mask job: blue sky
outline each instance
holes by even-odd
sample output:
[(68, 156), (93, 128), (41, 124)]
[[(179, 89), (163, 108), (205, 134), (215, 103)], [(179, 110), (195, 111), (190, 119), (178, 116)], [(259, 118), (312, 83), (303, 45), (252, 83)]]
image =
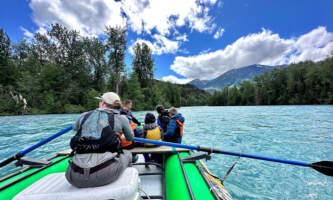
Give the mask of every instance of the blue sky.
[(129, 69), (131, 65), (131, 46), (136, 42), (146, 42), (153, 49), (155, 62), (155, 78), (173, 82), (183, 83), (196, 78), (205, 79), (211, 79), (231, 69), (238, 68), (252, 64), (265, 64), (270, 65), (285, 64), (309, 60), (318, 61), (323, 59), (333, 51), (333, 11), (333, 2), (329, 0), (296, 0), (292, 1), (278, 0), (202, 0), (198, 1), (186, 0), (165, 1), (155, 0), (146, 0), (142, 1), (128, 0), (123, 1), (101, 0), (64, 1), (56, 0), (12, 0), (3, 2), (0, 14), (0, 28), (3, 28), (14, 42), (24, 38), (30, 38), (33, 33), (46, 31), (51, 23), (59, 23), (69, 28), (78, 30), (84, 35), (102, 35), (105, 25), (114, 25), (126, 26), (128, 31), (128, 50), (126, 56), (126, 63)]

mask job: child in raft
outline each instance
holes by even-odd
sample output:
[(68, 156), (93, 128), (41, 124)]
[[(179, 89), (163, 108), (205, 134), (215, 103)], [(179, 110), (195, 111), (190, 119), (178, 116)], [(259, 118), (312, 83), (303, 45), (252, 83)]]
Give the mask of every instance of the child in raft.
[[(156, 119), (153, 113), (147, 113), (145, 117), (145, 124), (143, 128), (143, 138), (147, 139), (154, 140), (162, 141), (162, 137), (163, 133), (162, 129), (160, 128), (156, 122)], [(155, 162), (159, 162), (160, 159), (158, 154), (151, 154), (151, 156), (148, 155), (150, 154), (143, 154), (145, 159), (145, 162), (149, 162), (151, 161)], [(147, 143), (145, 143), (144, 146), (147, 147), (156, 147), (156, 145)]]

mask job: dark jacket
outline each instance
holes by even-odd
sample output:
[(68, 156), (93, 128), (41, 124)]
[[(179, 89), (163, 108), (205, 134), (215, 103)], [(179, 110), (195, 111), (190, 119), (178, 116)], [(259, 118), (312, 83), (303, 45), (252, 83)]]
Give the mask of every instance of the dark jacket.
[(138, 125), (141, 125), (141, 123), (135, 118), (130, 110), (127, 110), (121, 109), (120, 112), (121, 115), (127, 115), (125, 116), (129, 119), (130, 123), (133, 122)]
[(163, 132), (167, 132), (168, 126), (170, 119), (169, 114), (168, 116), (168, 112), (162, 112), (160, 116), (159, 114), (157, 121), (157, 124), (162, 128)]
[(182, 123), (184, 123), (185, 120), (184, 117), (182, 117), (181, 113), (177, 113), (177, 114), (172, 116), (170, 120), (168, 125), (168, 129), (167, 132), (164, 133), (164, 140), (170, 142), (181, 143), (182, 136), (181, 138), (180, 134), (180, 128), (176, 120), (178, 120)]

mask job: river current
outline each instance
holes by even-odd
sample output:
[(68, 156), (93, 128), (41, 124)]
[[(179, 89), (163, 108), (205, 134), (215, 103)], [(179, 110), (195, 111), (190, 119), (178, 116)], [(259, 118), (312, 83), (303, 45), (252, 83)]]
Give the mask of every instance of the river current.
[[(240, 107), (184, 107), (179, 110), (185, 118), (183, 144), (198, 145), (223, 149), (224, 150), (298, 161), (309, 163), (325, 160), (333, 161), (333, 106), (248, 106)], [(320, 200), (333, 199), (333, 177), (325, 176), (310, 168), (256, 160), (225, 155), (214, 154), (206, 164), (211, 171), (219, 177), (223, 177), (230, 167), (237, 162), (233, 170), (223, 183), (234, 199), (316, 199)], [(0, 161), (30, 146), (62, 129), (72, 125), (79, 115), (75, 114), (59, 114), (53, 115), (17, 116), (0, 117)], [(73, 130), (26, 155), (35, 158), (47, 158), (64, 149), (69, 149), (69, 139), (74, 135)], [(13, 163), (0, 169), (0, 177), (16, 170)], [(143, 121), (146, 111), (134, 112), (134, 114), (139, 120)]]

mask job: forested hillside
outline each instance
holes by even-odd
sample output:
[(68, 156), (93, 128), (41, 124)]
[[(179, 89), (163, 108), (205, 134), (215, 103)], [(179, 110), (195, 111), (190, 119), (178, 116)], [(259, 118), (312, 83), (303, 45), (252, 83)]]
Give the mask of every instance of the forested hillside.
[(22, 40), (17, 43), (12, 43), (5, 31), (0, 28), (0, 115), (59, 113), (77, 113), (96, 108), (98, 101), (94, 98), (105, 91), (115, 91), (124, 99), (133, 99), (135, 110), (145, 110), (152, 109), (158, 104), (162, 104), (166, 107), (173, 106), (223, 105), (284, 105), (307, 104), (333, 104), (333, 56), (319, 62), (304, 62), (293, 64), (286, 68), (275, 69), (260, 76), (256, 76), (253, 82), (245, 81), (232, 87), (226, 87), (221, 91), (217, 91), (212, 95), (192, 85), (181, 85), (163, 82), (154, 79), (154, 61), (152, 57), (152, 51), (145, 43), (137, 44), (133, 47), (132, 69), (130, 74), (126, 69), (124, 62), (125, 52), (127, 48), (126, 37), (126, 29), (106, 27), (104, 38), (84, 37), (76, 31), (67, 29), (59, 24), (54, 24), (46, 34), (36, 33), (33, 40)]
[(289, 105), (312, 104), (333, 104), (333, 56), (319, 62), (313, 62), (309, 61), (296, 64), (292, 64), (287, 68), (275, 69), (271, 72), (267, 72), (263, 75), (254, 77), (254, 82), (244, 81), (237, 86), (227, 87), (220, 91), (214, 93), (210, 100), (210, 105)]
[(144, 43), (135, 45), (133, 49), (134, 53), (132, 65), (133, 73), (127, 71), (124, 62), (125, 52), (127, 48), (126, 39), (126, 29), (106, 27), (104, 38), (84, 37), (79, 32), (67, 29), (59, 24), (54, 24), (46, 34), (36, 33), (33, 40), (22, 40), (17, 43), (12, 43), (5, 31), (0, 29), (0, 115), (23, 114), (64, 113), (76, 113), (96, 108), (98, 101), (93, 98), (106, 91), (115, 91), (124, 99), (128, 98), (134, 100), (134, 109), (138, 110), (147, 109), (153, 109), (158, 103), (167, 106), (183, 106), (206, 105), (209, 98), (209, 94), (195, 87), (161, 82), (154, 79), (154, 62), (151, 49)]

